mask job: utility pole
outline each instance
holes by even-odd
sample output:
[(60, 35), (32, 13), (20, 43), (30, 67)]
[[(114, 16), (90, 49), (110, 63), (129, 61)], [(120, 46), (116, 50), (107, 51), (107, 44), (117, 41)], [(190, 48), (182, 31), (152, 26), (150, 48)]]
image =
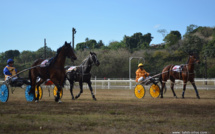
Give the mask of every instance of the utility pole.
[(76, 34), (76, 29), (74, 28), (72, 28), (72, 45), (74, 50), (74, 34)]
[(46, 60), (46, 39), (44, 39), (44, 57)]

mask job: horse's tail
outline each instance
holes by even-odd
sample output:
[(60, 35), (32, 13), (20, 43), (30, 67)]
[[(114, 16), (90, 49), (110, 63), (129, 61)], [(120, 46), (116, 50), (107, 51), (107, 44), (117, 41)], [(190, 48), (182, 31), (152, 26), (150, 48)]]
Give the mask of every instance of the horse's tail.
[[(162, 75), (166, 73), (169, 73), (170, 71), (169, 69), (168, 71), (162, 72), (160, 75), (159, 80), (161, 84), (161, 88), (163, 84), (163, 82)], [(163, 93), (166, 93), (167, 88), (166, 87), (166, 83), (165, 86), (164, 85), (163, 90), (164, 88)]]
[(159, 80), (162, 85), (162, 74), (161, 72), (159, 79)]

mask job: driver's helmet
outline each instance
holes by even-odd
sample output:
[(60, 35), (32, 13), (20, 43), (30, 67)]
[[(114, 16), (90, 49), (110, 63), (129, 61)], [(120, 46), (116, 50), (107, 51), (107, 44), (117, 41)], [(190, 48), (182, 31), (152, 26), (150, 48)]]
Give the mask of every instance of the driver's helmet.
[(14, 62), (14, 60), (12, 59), (8, 59), (7, 61), (7, 65), (8, 64), (12, 62)]
[(143, 67), (143, 65), (144, 64), (140, 63), (139, 62), (138, 67)]

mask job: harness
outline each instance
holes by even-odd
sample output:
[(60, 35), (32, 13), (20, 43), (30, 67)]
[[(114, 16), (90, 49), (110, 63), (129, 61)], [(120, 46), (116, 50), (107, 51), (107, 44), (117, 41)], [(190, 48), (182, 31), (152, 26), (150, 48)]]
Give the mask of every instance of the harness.
[[(191, 74), (196, 74), (194, 73), (190, 73), (188, 69), (188, 65), (190, 64), (181, 64), (180, 67), (181, 68), (179, 72), (178, 71), (179, 75), (179, 81), (181, 79), (182, 75), (183, 72), (187, 73), (188, 77), (187, 75), (187, 81), (188, 81)], [(175, 71), (172, 69), (175, 65), (173, 65), (169, 68), (172, 68), (167, 72), (171, 71)], [(187, 71), (182, 71), (182, 70), (185, 65)], [(170, 72), (169, 74), (169, 79), (170, 77)], [(192, 64), (196, 64), (194, 63), (189, 63)], [(167, 82), (161, 81), (165, 83)], [(192, 82), (190, 83), (194, 83), (196, 82)], [(172, 83), (174, 84), (173, 81)], [(185, 82), (184, 84), (186, 84)]]

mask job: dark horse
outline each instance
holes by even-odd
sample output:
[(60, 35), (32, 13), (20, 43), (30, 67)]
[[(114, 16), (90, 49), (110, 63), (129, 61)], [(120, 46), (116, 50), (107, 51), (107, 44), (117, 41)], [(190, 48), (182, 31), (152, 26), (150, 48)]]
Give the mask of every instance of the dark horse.
[[(31, 89), (29, 93), (33, 93), (35, 97), (35, 95), (35, 86), (39, 87), (45, 80), (49, 79), (56, 85), (58, 89), (57, 96), (55, 99), (56, 102), (61, 102), (59, 93), (62, 89), (66, 77), (65, 76), (65, 71), (64, 66), (66, 58), (66, 57), (71, 59), (72, 62), (77, 59), (77, 58), (72, 47), (71, 48), (71, 43), (69, 43), (65, 42), (65, 43), (62, 47), (58, 48), (57, 53), (55, 57), (53, 57), (48, 66), (44, 67), (39, 66), (37, 65), (41, 65), (41, 63), (45, 60), (43, 59), (38, 59), (31, 65), (33, 66), (38, 66), (38, 67), (34, 68), (29, 71), (29, 76), (31, 83)], [(39, 77), (41, 78), (39, 82), (37, 84), (36, 81), (37, 77)], [(39, 99), (39, 92), (36, 99), (35, 99), (36, 103)]]
[(174, 97), (178, 98), (177, 97), (174, 91), (174, 87), (175, 79), (178, 79), (183, 80), (183, 89), (182, 98), (184, 98), (185, 91), (186, 89), (186, 85), (188, 81), (190, 81), (194, 88), (196, 93), (197, 98), (200, 99), (198, 91), (196, 87), (194, 79), (195, 75), (194, 70), (195, 63), (200, 63), (198, 55), (190, 54), (188, 59), (187, 64), (180, 65), (180, 67), (181, 71), (179, 72), (173, 71), (173, 67), (176, 65), (169, 65), (164, 68), (161, 75), (160, 80), (162, 84), (161, 93), (161, 98), (163, 98), (163, 89), (165, 86), (166, 81), (169, 79), (171, 80), (171, 87)]
[[(70, 83), (70, 90), (72, 97), (73, 101), (76, 97), (77, 100), (78, 96), (79, 98), (82, 92), (83, 94), (83, 82), (86, 82), (88, 85), (92, 95), (93, 99), (96, 100), (94, 93), (93, 95), (93, 90), (91, 84), (91, 74), (90, 72), (93, 65), (94, 63), (97, 66), (101, 65), (100, 64), (100, 62), (98, 61), (96, 53), (92, 52), (90, 52), (90, 55), (84, 60), (83, 61), (81, 65), (77, 66), (75, 70), (69, 71), (68, 69), (68, 74), (67, 72), (66, 76)], [(79, 94), (74, 98), (73, 93), (73, 88), (74, 82), (79, 82), (80, 90)]]

